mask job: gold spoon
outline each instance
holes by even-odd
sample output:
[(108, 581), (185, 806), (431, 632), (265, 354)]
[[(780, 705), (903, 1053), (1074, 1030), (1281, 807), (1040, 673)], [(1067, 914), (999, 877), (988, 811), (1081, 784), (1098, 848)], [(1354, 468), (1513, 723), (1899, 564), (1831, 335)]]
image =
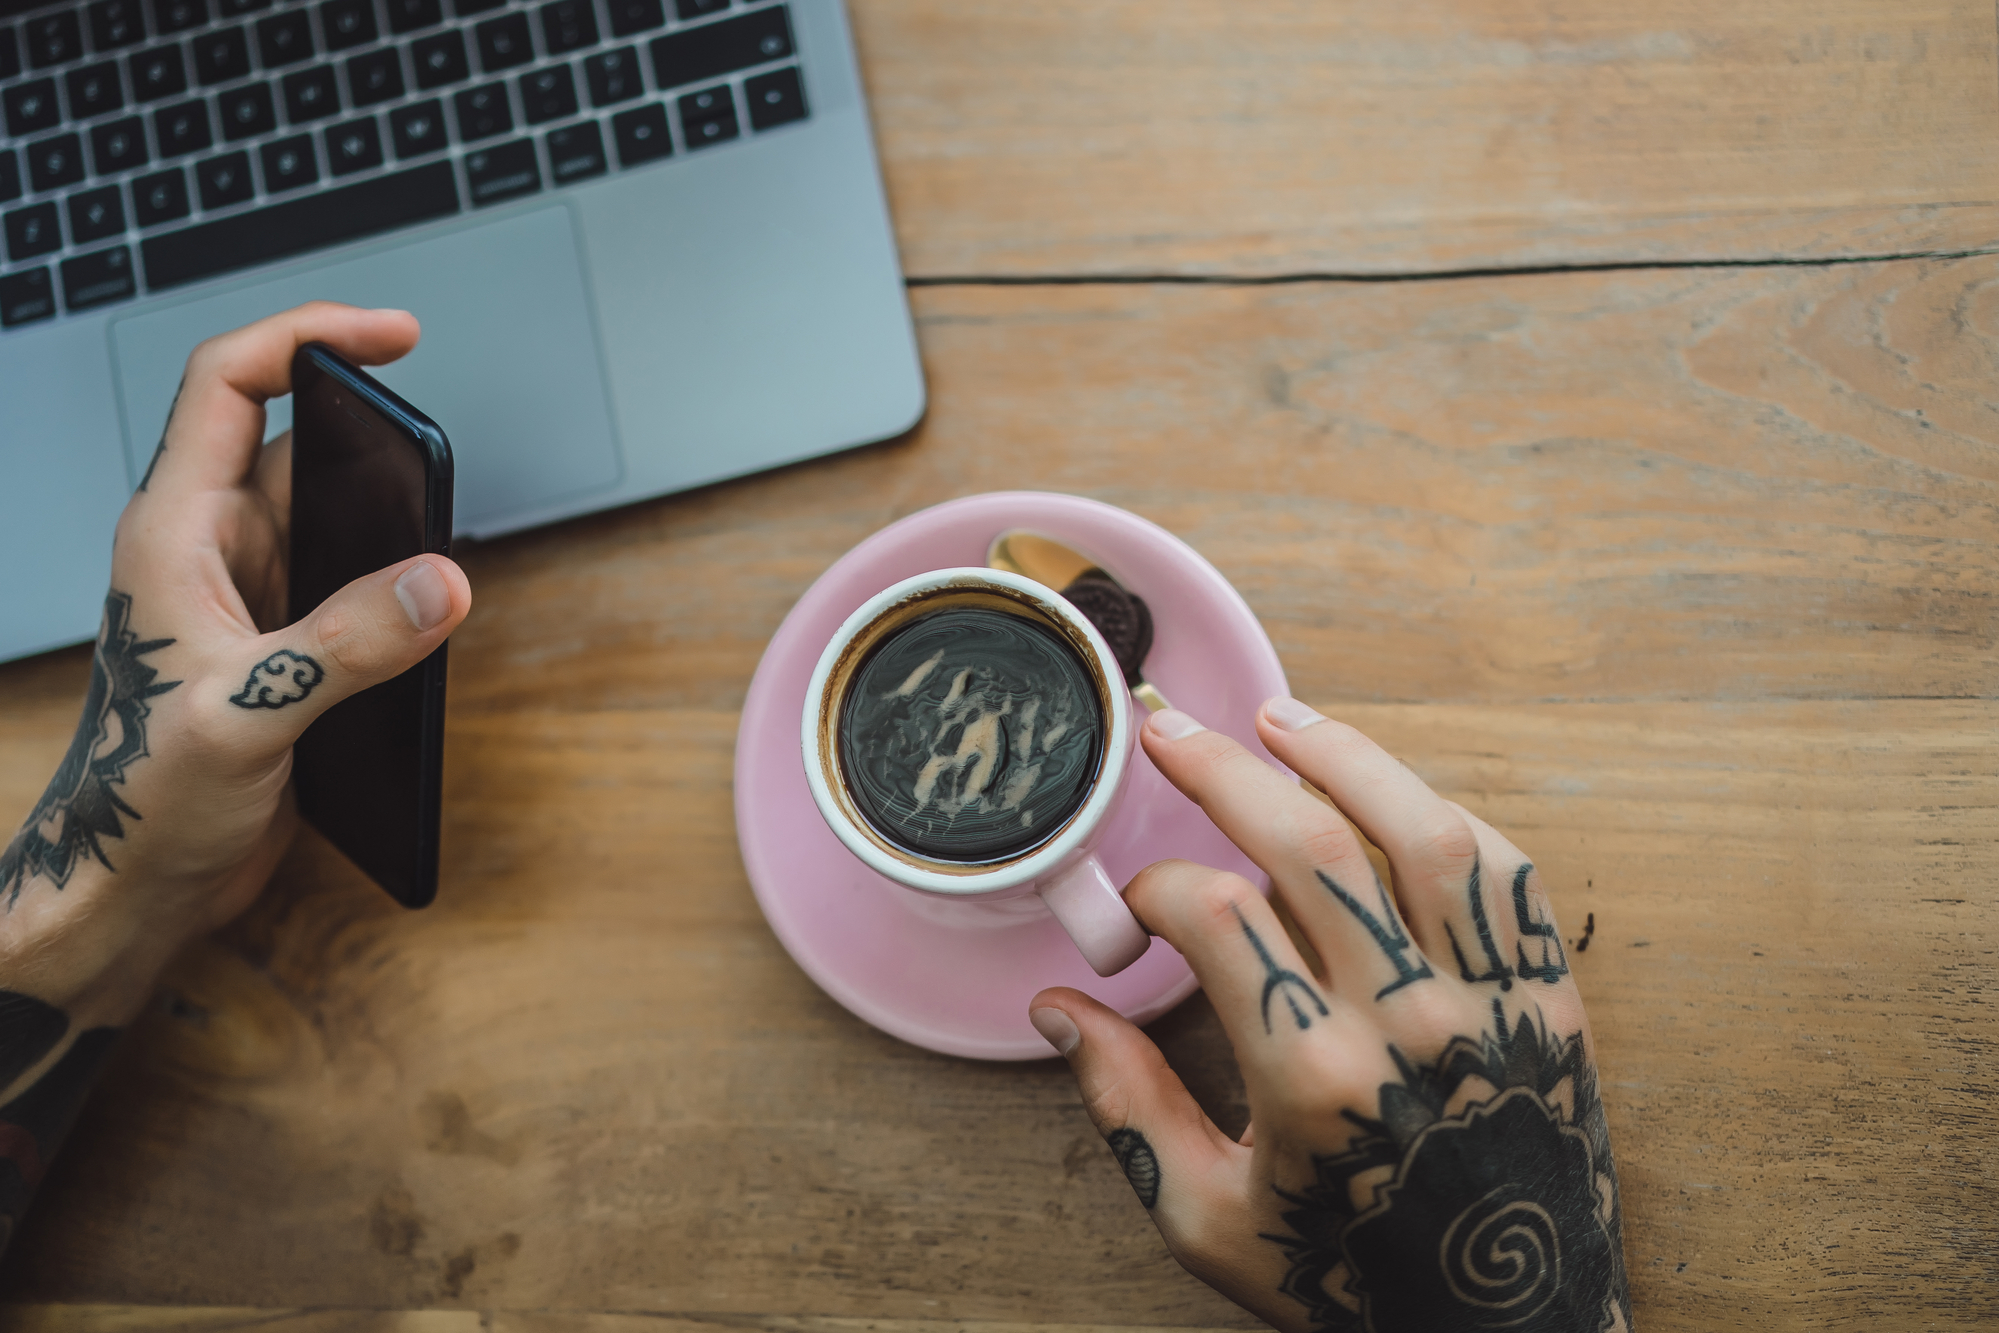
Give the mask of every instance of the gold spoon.
[(1154, 713), (1172, 706), (1156, 687), (1143, 679), (1142, 662), (1153, 644), (1152, 616), (1144, 601), (1085, 556), (1046, 536), (1015, 528), (996, 535), (988, 550), (987, 566), (1029, 578), (1063, 595), (1097, 627), (1113, 650), (1134, 698)]

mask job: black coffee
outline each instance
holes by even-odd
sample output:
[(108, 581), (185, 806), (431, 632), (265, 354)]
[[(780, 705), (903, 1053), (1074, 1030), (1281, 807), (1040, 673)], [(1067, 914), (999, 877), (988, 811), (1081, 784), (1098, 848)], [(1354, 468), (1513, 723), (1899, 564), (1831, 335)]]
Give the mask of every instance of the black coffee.
[(890, 842), (930, 859), (978, 864), (1015, 857), (1053, 836), (1089, 795), (1101, 763), (1105, 725), (1097, 690), (1081, 656), (1056, 631), (1026, 616), (960, 606), (922, 615), (887, 635), (860, 665), (845, 695), (838, 730), (841, 766), (852, 798), (869, 823)]

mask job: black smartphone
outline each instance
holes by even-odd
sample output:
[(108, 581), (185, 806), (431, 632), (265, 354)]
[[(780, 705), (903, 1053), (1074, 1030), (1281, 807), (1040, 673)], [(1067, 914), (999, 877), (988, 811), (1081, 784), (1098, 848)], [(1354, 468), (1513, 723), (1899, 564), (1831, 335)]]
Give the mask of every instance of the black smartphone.
[[(300, 347), (292, 362), (293, 404), (288, 612), (294, 623), (352, 580), (424, 552), (448, 554), (452, 520), (453, 466), (449, 441), (434, 422), (324, 344)], [(307, 729), (294, 748), (294, 778), (301, 815), (405, 908), (424, 907), (436, 896), (447, 650), (442, 644), (422, 664), (333, 706)]]

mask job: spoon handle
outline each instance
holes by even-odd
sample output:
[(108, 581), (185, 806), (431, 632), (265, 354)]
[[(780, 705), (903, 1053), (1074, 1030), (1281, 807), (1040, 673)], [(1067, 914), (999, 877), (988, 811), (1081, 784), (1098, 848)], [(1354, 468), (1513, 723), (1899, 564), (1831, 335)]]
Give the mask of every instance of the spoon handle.
[(1142, 681), (1131, 690), (1133, 698), (1142, 704), (1151, 712), (1157, 712), (1170, 708), (1170, 704), (1160, 691), (1149, 682)]

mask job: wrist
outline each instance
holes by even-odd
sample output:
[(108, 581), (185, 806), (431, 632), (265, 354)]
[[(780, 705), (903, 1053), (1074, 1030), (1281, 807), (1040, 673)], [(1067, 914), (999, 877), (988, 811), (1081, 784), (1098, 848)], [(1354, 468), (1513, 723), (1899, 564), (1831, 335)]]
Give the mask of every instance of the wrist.
[(0, 909), (0, 988), (27, 994), (63, 1009), (79, 1026), (124, 1026), (144, 1005), (157, 977), (182, 940), (133, 907), (133, 871), (113, 872), (95, 864), (80, 865), (59, 890), (43, 877), (28, 881), (12, 904)]

